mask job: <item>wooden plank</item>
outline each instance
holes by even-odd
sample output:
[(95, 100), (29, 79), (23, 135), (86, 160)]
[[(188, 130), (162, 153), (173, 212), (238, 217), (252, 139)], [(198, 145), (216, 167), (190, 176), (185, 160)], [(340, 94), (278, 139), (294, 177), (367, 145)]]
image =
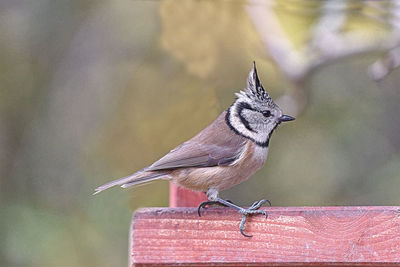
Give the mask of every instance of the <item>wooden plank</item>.
[(202, 202), (207, 201), (207, 197), (206, 197), (205, 193), (201, 192), (191, 191), (191, 190), (176, 186), (176, 185), (171, 182), (170, 185), (170, 207), (198, 207)]
[(205, 266), (215, 265), (222, 266), (281, 266), (296, 265), (300, 266), (321, 265), (372, 265), (376, 266), (399, 265), (400, 261), (400, 207), (381, 206), (383, 207), (277, 207), (265, 208), (269, 215), (268, 219), (262, 216), (250, 217), (246, 223), (246, 233), (253, 234), (253, 238), (247, 238), (241, 235), (238, 228), (241, 217), (237, 212), (224, 207), (209, 208), (199, 217), (195, 208), (151, 208), (141, 209), (135, 212), (131, 228), (130, 259), (135, 266), (172, 266), (176, 265)]

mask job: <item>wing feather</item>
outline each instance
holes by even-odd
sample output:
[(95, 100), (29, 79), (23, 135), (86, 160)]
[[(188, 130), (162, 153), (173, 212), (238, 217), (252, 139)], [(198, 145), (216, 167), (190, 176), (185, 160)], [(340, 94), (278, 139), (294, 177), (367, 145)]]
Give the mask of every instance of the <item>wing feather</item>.
[(247, 141), (247, 139), (236, 134), (225, 124), (225, 111), (217, 119), (217, 120), (193, 138), (174, 149), (146, 169), (146, 171), (151, 171), (191, 167), (201, 167), (224, 166), (232, 164), (241, 154)]
[(162, 158), (146, 169), (146, 171), (150, 171), (170, 169), (189, 167), (210, 167), (220, 165), (228, 165), (237, 159), (240, 155), (242, 151), (242, 146), (233, 148), (222, 147), (222, 146), (198, 144), (189, 142), (187, 142), (177, 149), (173, 150)]

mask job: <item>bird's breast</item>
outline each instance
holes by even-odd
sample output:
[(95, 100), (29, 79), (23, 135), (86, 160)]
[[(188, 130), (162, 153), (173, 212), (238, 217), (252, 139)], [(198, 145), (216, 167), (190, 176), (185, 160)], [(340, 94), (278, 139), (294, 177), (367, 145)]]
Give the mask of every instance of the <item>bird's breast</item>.
[(241, 173), (243, 171), (239, 171), (243, 168), (248, 171), (253, 170), (252, 174), (263, 166), (267, 158), (268, 152), (268, 147), (262, 147), (255, 144), (251, 141), (248, 141), (248, 142), (245, 149), (242, 153), (241, 157), (237, 160), (236, 166), (231, 166)]
[(253, 143), (251, 144), (253, 144), (251, 148), (253, 151), (252, 160), (256, 161), (261, 163), (261, 167), (265, 162), (267, 158), (268, 152), (268, 147), (263, 147), (256, 145)]

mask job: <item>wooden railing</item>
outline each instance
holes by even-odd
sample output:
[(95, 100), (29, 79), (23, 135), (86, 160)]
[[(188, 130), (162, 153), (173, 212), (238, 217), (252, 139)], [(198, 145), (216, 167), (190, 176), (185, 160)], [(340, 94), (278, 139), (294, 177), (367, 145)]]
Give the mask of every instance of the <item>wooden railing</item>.
[(190, 266), (303, 266), (330, 265), (355, 266), (368, 265), (379, 266), (400, 265), (400, 206), (336, 207), (266, 207), (268, 218), (258, 215), (249, 218), (246, 223), (246, 233), (253, 235), (250, 239), (241, 235), (238, 228), (242, 216), (232, 209), (221, 207), (209, 208), (202, 211), (202, 217), (197, 216), (197, 208), (185, 208), (181, 205), (196, 206), (205, 199), (204, 195), (172, 187), (171, 192), (171, 204), (175, 207), (165, 208), (147, 208), (136, 211), (132, 219), (130, 242), (130, 258), (131, 266), (173, 266), (177, 265)]

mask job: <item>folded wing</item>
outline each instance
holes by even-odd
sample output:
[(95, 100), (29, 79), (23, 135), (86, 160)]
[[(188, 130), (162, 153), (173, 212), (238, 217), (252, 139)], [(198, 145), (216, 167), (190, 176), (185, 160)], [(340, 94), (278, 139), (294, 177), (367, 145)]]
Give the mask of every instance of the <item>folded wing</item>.
[(189, 141), (184, 143), (147, 168), (146, 171), (154, 171), (179, 168), (194, 167), (203, 167), (224, 166), (232, 164), (240, 155), (243, 150), (244, 145), (242, 143), (238, 142), (236, 146), (223, 146), (212, 144), (201, 144)]

